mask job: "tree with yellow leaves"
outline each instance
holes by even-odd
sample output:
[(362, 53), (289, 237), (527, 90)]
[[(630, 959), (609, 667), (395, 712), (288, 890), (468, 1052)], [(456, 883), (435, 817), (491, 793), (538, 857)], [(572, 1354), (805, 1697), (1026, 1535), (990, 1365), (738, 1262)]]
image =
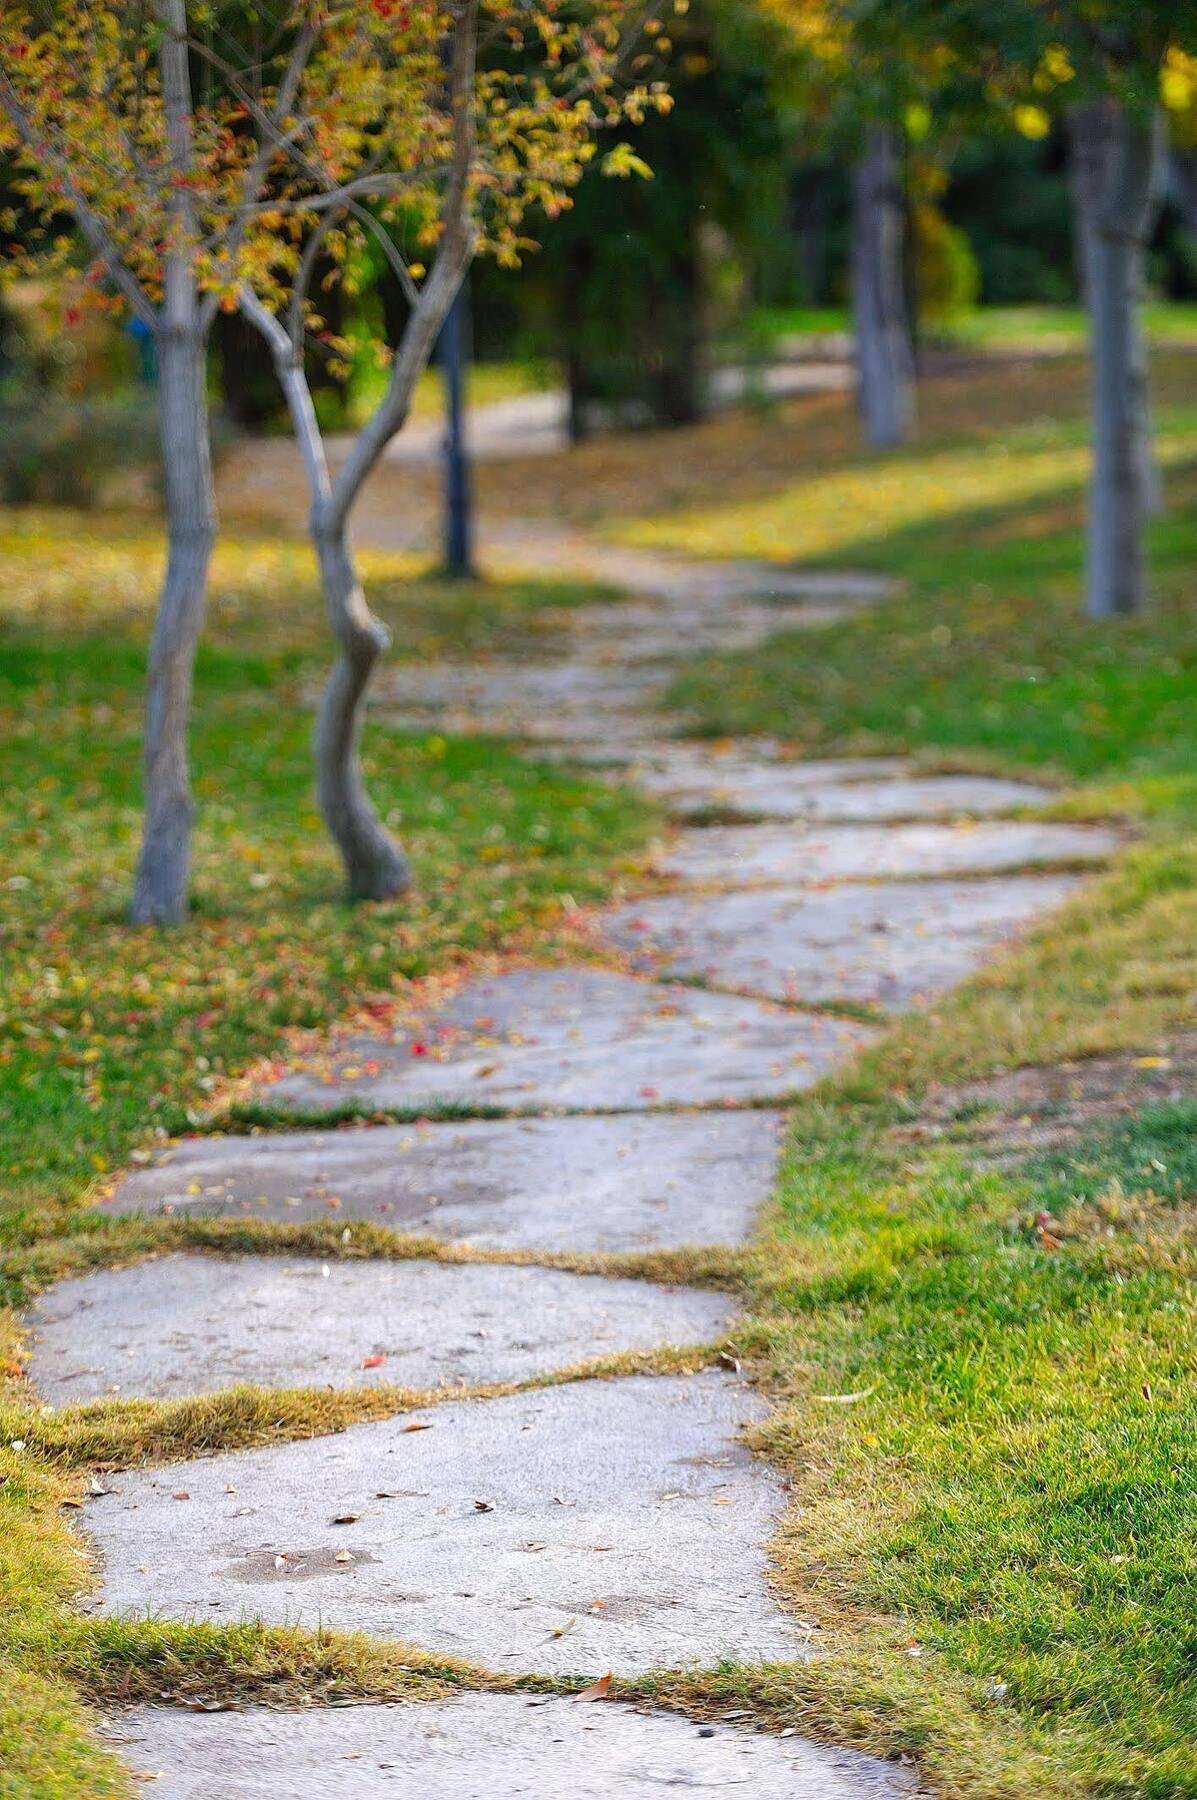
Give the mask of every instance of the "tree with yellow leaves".
[(1055, 118), (1067, 124), (1072, 139), (1079, 245), (1091, 339), (1093, 471), (1088, 512), (1087, 609), (1094, 618), (1137, 611), (1146, 599), (1145, 522), (1154, 497), (1146, 355), (1139, 320), (1145, 251), (1158, 190), (1161, 151), (1160, 100), (1183, 63), (1197, 51), (1197, 0), (960, 0), (889, 0), (880, 10), (862, 4), (861, 14), (885, 14), (886, 30), (949, 55), (978, 82), (995, 107), (1008, 110), (1016, 127), (1029, 135), (1046, 133)]
[[(617, 87), (625, 33), (624, 0), (569, 7), (561, 0), (67, 0), (19, 0), (0, 17), (0, 131), (18, 161), (20, 195), (46, 221), (73, 218), (98, 303), (125, 306), (155, 337), (169, 555), (151, 645), (145, 721), (145, 823), (131, 911), (135, 922), (176, 923), (186, 914), (192, 810), (187, 748), (193, 672), (216, 526), (205, 388), (206, 342), (218, 310), (243, 304), (294, 344), (321, 324), (307, 294), (315, 269), (352, 256), (356, 232), (386, 232), (388, 211), (401, 209), (417, 240), (413, 256), (395, 251), (412, 307), (386, 395), (333, 485), (306, 422), (301, 433), (315, 493), (313, 512), (340, 657), (321, 712), (319, 791), (357, 894), (395, 892), (407, 882), (406, 865), (369, 808), (355, 756), (360, 700), (383, 638), (349, 566), (344, 536), (353, 499), (401, 419), (469, 259), (481, 247), (516, 258), (529, 211), (562, 207), (605, 118), (624, 108), (666, 103), (663, 95)], [(294, 348), (280, 359), (297, 424), (312, 410)], [(55, 251), (69, 260), (75, 243), (62, 238)]]

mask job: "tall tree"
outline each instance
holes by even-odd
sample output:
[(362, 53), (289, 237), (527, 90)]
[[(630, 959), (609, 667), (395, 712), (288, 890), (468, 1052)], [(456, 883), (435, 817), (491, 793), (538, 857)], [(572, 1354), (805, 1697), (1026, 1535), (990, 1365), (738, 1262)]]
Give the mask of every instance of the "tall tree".
[(856, 347), (859, 404), (869, 443), (878, 448), (894, 447), (909, 439), (915, 416), (915, 361), (906, 297), (905, 257), (906, 205), (901, 176), (902, 139), (893, 124), (873, 123), (866, 126), (853, 169), (851, 288)]
[[(376, 80), (349, 94), (336, 61), (328, 62), (323, 86), (305, 85), (299, 99), (322, 129), (305, 145), (296, 182), (285, 194), (284, 230), (239, 283), (237, 301), (268, 342), (302, 456), (311, 495), (310, 527), (339, 654), (320, 705), (315, 742), (318, 793), (325, 818), (344, 859), (351, 896), (382, 899), (403, 891), (411, 881), (406, 856), (368, 800), (357, 750), (368, 683), (390, 639), (371, 611), (354, 564), (348, 529), (361, 489), (409, 413), (413, 393), (473, 257), (482, 251), (514, 263), (524, 247), (530, 210), (551, 217), (564, 211), (604, 125), (670, 109), (663, 80), (646, 85), (619, 79), (638, 35), (620, 0), (582, 10), (561, 0), (454, 0), (423, 12), (377, 0), (372, 8), (341, 16), (349, 66), (370, 61), (354, 44), (360, 34), (374, 40)], [(313, 281), (324, 263), (344, 273), (369, 246), (381, 252), (407, 301), (407, 316), (394, 342), (377, 346), (391, 361), (386, 392), (333, 473), (313, 400), (304, 352), (309, 335), (328, 337)], [(251, 92), (241, 95), (268, 144), (281, 128), (264, 117)], [(619, 145), (602, 160), (609, 173), (627, 172)]]
[(1000, 110), (1042, 116), (1045, 130), (1050, 114), (1072, 123), (1083, 280), (1090, 320), (1093, 466), (1088, 508), (1086, 608), (1096, 618), (1138, 611), (1146, 600), (1146, 521), (1153, 497), (1146, 356), (1139, 320), (1146, 243), (1158, 184), (1160, 81), (1176, 57), (1190, 57), (1197, 47), (1196, 0), (1070, 0), (892, 0), (885, 10), (908, 41), (935, 48), (981, 82)]
[[(466, 265), (480, 242), (508, 260), (518, 256), (522, 219), (533, 201), (560, 207), (591, 147), (591, 133), (606, 114), (666, 105), (665, 93), (615, 87), (623, 0), (568, 11), (561, 0), (353, 0), (332, 8), (311, 0), (20, 0), (0, 18), (0, 120), (21, 166), (21, 197), (47, 220), (71, 214), (88, 253), (97, 296), (106, 289), (155, 335), (169, 556), (152, 639), (145, 719), (145, 821), (131, 914), (137, 922), (175, 923), (186, 915), (192, 813), (187, 744), (194, 666), (216, 526), (205, 392), (205, 349), (220, 308), (262, 307), (275, 337), (278, 305), (290, 314), (289, 345), (300, 344), (307, 326), (332, 336), (307, 297), (316, 270), (342, 266), (360, 232), (382, 230), (377, 213), (401, 202), (419, 237), (413, 253), (392, 251), (412, 304), (386, 396), (331, 484), (299, 350), (278, 361), (313, 485), (313, 528), (340, 657), (324, 698), (318, 735), (319, 794), (357, 894), (395, 893), (407, 880), (406, 864), (367, 802), (355, 751), (362, 694), (386, 635), (369, 611), (353, 571), (345, 534), (354, 498), (399, 423)], [(532, 44), (537, 56), (520, 74), (508, 66)], [(494, 65), (478, 69), (480, 40)]]
[[(209, 563), (216, 527), (205, 382), (205, 346), (220, 303), (216, 270), (251, 252), (260, 228), (255, 209), (275, 153), (273, 133), (286, 131), (304, 61), (319, 36), (302, 7), (281, 6), (272, 55), (260, 58), (266, 8), (213, 1), (189, 7), (186, 0), (51, 0), (6, 8), (0, 24), (0, 122), (19, 167), (18, 188), (27, 207), (49, 221), (72, 216), (89, 261), (89, 274), (98, 302), (108, 294), (152, 332), (156, 347), (168, 555), (151, 644), (144, 727), (145, 817), (131, 910), (134, 922), (177, 923), (186, 913), (193, 809), (186, 752), (195, 652), (203, 620)], [(194, 34), (227, 28), (254, 64), (273, 138), (269, 150), (244, 130), (240, 110), (219, 87), (197, 96)], [(28, 253), (12, 241), (9, 259), (28, 263)], [(59, 244), (60, 257), (74, 256), (74, 245)]]

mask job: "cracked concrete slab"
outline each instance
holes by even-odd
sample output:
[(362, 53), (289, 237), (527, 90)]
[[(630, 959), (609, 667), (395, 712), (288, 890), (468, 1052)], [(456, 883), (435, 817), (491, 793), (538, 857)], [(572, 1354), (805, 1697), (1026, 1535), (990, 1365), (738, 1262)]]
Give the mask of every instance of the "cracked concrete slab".
[(1055, 795), (1048, 787), (999, 778), (965, 775), (909, 776), (875, 782), (857, 781), (810, 790), (803, 813), (815, 819), (854, 821), (983, 816), (1047, 804)]
[(964, 775), (917, 775), (902, 759), (882, 757), (806, 761), (784, 760), (768, 740), (760, 744), (632, 743), (624, 750), (612, 745), (609, 757), (626, 765), (619, 779), (630, 780), (683, 812), (722, 811), (761, 819), (875, 821), (982, 816), (1045, 803), (1053, 797), (1050, 789), (1028, 783)]
[(355, 1387), (390, 1383), (421, 1387), (525, 1380), (598, 1356), (713, 1341), (727, 1330), (736, 1310), (725, 1294), (635, 1281), (581, 1276), (545, 1268), (368, 1260), (327, 1263), (311, 1258), (179, 1254), (59, 1282), (29, 1310), (31, 1380), (46, 1400), (59, 1404), (108, 1396), (174, 1398), (246, 1383), (269, 1388), (301, 1386)]
[(732, 886), (749, 882), (814, 883), (855, 878), (920, 877), (1020, 869), (1035, 864), (1097, 862), (1116, 851), (1123, 839), (1109, 827), (1028, 820), (990, 820), (952, 823), (839, 826), (773, 825), (710, 827), (685, 831), (655, 862), (660, 872), (692, 881)]
[(680, 1789), (710, 1792), (737, 1788), (761, 1800), (894, 1800), (913, 1791), (910, 1772), (862, 1755), (735, 1728), (725, 1722), (703, 1727), (680, 1716), (637, 1711), (618, 1703), (587, 1704), (568, 1698), (464, 1693), (446, 1700), (288, 1712), (258, 1708), (216, 1715), (149, 1706), (114, 1715), (107, 1723), (106, 1738), (137, 1774), (153, 1778), (154, 1800), (373, 1800), (386, 1796), (425, 1800), (551, 1800), (647, 1800)]
[(548, 663), (512, 659), (397, 667), (390, 672), (378, 702), (391, 702), (403, 713), (426, 713), (444, 730), (456, 734), (489, 733), (517, 737), (608, 741), (612, 736), (635, 735), (643, 726), (642, 704), (666, 677), (650, 663), (635, 662), (613, 652), (605, 658), (597, 653), (564, 657)]
[(626, 905), (604, 914), (598, 923), (599, 934), (618, 947), (637, 949), (647, 965), (673, 973), (700, 977), (722, 987), (781, 1000), (870, 1003), (901, 1011), (962, 981), (992, 950), (1078, 890), (1079, 877), (1045, 874), (965, 882), (932, 881), (839, 887), (828, 891), (761, 889), (701, 894), (672, 894)]
[(827, 1071), (873, 1040), (869, 1030), (853, 1022), (639, 979), (604, 969), (520, 969), (467, 984), (445, 1003), (393, 1038), (363, 1036), (351, 1039), (323, 1067), (292, 1071), (254, 1090), (257, 1101), (301, 1110), (327, 1110), (351, 1100), (371, 1107), (424, 1109), (448, 1102), (540, 1110), (551, 1108), (638, 1110), (650, 1107), (776, 1101), (815, 1082)]
[(105, 1569), (102, 1595), (91, 1607), (121, 1615), (320, 1624), (463, 1656), (503, 1671), (630, 1673), (697, 1662), (790, 1660), (804, 1653), (805, 1631), (770, 1596), (765, 1550), (784, 1505), (784, 1484), (737, 1436), (767, 1410), (762, 1400), (733, 1375), (709, 1372), (685, 1378), (634, 1377), (576, 1383), (491, 1401), (451, 1403), (317, 1439), (107, 1477), (108, 1493), (88, 1501), (84, 1523)]
[(389, 1228), (497, 1248), (614, 1251), (742, 1242), (771, 1188), (783, 1118), (778, 1112), (756, 1109), (688, 1114), (647, 1113), (611, 1116), (443, 1122), (186, 1139), (171, 1146), (161, 1158), (125, 1177), (106, 1206), (116, 1213), (166, 1213), (292, 1222), (369, 1220)]
[(710, 745), (682, 740), (611, 744), (604, 759), (620, 766), (617, 774), (671, 804), (679, 812), (721, 811), (765, 820), (842, 821), (854, 822), (981, 817), (1044, 804), (1053, 797), (1050, 788), (1023, 782), (969, 775), (919, 775), (901, 758), (886, 757), (786, 760), (773, 740)]
[(845, 758), (808, 761), (785, 759), (775, 739), (763, 738), (747, 741), (729, 740), (716, 743), (682, 740), (660, 740), (627, 746), (611, 745), (608, 758), (624, 764), (619, 776), (684, 810), (721, 809), (765, 816), (803, 816), (810, 803), (811, 790), (908, 775), (910, 765), (898, 757)]

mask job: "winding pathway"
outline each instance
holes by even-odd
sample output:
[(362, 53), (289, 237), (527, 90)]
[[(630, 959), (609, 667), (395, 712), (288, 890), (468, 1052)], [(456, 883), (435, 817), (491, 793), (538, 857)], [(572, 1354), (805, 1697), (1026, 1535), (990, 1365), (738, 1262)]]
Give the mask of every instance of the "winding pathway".
[[(1116, 842), (1113, 832), (1034, 818), (1047, 791), (989, 779), (918, 774), (892, 759), (794, 763), (768, 742), (719, 747), (667, 737), (652, 701), (674, 657), (700, 646), (740, 645), (883, 598), (878, 583), (736, 565), (695, 566), (575, 544), (571, 561), (630, 584), (637, 598), (585, 610), (556, 658), (394, 672), (387, 702), (447, 729), (494, 730), (535, 740), (542, 753), (584, 757), (667, 801), (679, 824), (658, 864), (669, 886), (598, 917), (594, 965), (506, 968), (439, 992), (435, 1004), (384, 1031), (333, 1038), (300, 1064), (262, 1071), (252, 1092), (312, 1128), (186, 1141), (127, 1177), (113, 1210), (375, 1223), (454, 1244), (459, 1261), (176, 1256), (59, 1283), (33, 1311), (33, 1376), (48, 1401), (205, 1394), (234, 1383), (340, 1388), (386, 1380), (463, 1395), (324, 1437), (110, 1476), (87, 1506), (85, 1528), (104, 1570), (97, 1610), (231, 1623), (245, 1617), (351, 1629), (466, 1658), (495, 1672), (585, 1676), (810, 1656), (812, 1630), (771, 1586), (766, 1550), (787, 1502), (782, 1480), (742, 1440), (767, 1403), (713, 1347), (735, 1336), (735, 1309), (726, 1294), (543, 1267), (550, 1254), (737, 1247), (772, 1187), (785, 1101), (873, 1040), (885, 1014), (920, 1004), (961, 979), (996, 946), (1063, 899)], [(743, 1788), (763, 1800), (876, 1800), (912, 1791), (910, 1772), (814, 1744), (610, 1704), (471, 1693), (416, 1705), (207, 1714), (145, 1707), (112, 1718), (113, 1739), (162, 1800), (270, 1795), (497, 1799), (527, 1795), (650, 1797), (671, 1788)], [(336, 1131), (327, 1118), (349, 1100), (395, 1122)], [(585, 1374), (590, 1359), (674, 1372)], [(526, 1385), (567, 1369), (575, 1378), (554, 1386)]]

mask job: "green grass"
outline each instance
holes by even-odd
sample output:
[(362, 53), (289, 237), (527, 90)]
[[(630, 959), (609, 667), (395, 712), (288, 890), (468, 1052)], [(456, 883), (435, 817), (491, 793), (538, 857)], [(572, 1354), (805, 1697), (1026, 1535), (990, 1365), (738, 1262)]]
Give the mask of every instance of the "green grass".
[(1144, 617), (1098, 626), (1080, 616), (1084, 456), (1076, 417), (1044, 418), (1031, 394), (1022, 417), (962, 424), (928, 389), (922, 442), (886, 460), (865, 456), (845, 437), (817, 466), (721, 501), (714, 495), (622, 529), (639, 541), (715, 555), (740, 551), (888, 571), (903, 584), (898, 596), (841, 624), (778, 637), (762, 650), (695, 661), (669, 696), (711, 734), (778, 732), (804, 754), (903, 750), (964, 766), (1046, 772), (1070, 785), (1060, 809), (1083, 817), (1114, 809), (1137, 820), (1141, 835), (1112, 871), (1015, 954), (908, 1026), (797, 1112), (776, 1206), (759, 1243), (758, 1350), (786, 1397), (763, 1439), (794, 1481), (799, 1506), (775, 1548), (789, 1592), (832, 1650), (792, 1715), (880, 1746), (897, 1722), (943, 1792), (996, 1800), (1028, 1795), (1174, 1800), (1197, 1794), (1197, 1390), (1194, 1386), (1197, 1187), (1193, 1104), (1148, 1109), (1069, 1149), (1006, 1172), (974, 1167), (959, 1144), (917, 1148), (885, 1127), (914, 1120), (929, 1087), (1098, 1052), (1165, 1053), (1197, 1004), (1197, 630), (1197, 426), (1181, 362), (1160, 388), (1159, 437), (1168, 476), (1168, 513), (1151, 527), (1154, 606)]
[[(1115, 866), (1017, 951), (907, 1024), (797, 1108), (776, 1198), (746, 1259), (688, 1253), (619, 1272), (738, 1287), (752, 1302), (734, 1341), (778, 1397), (758, 1440), (788, 1476), (796, 1499), (773, 1548), (780, 1580), (826, 1653), (810, 1664), (647, 1675), (618, 1689), (704, 1718), (727, 1712), (918, 1760), (933, 1791), (967, 1800), (1191, 1800), (1197, 1793), (1197, 1416), (1193, 1293), (1197, 1290), (1197, 1111), (1190, 1100), (1152, 1108), (1013, 1168), (972, 1167), (965, 1144), (910, 1135), (927, 1090), (1037, 1063), (1119, 1051), (1157, 1057), (1191, 1024), (1197, 995), (1197, 626), (1190, 596), (1197, 551), (1197, 368), (1172, 356), (1158, 407), (1170, 511), (1153, 528), (1154, 610), (1098, 628), (1079, 617), (1084, 376), (1066, 356), (1051, 377), (980, 373), (927, 386), (921, 443), (888, 460), (861, 455), (849, 407), (838, 396), (680, 434), (667, 473), (672, 509), (645, 519), (660, 444), (590, 446), (536, 489), (545, 506), (592, 468), (594, 516), (658, 545), (877, 567), (901, 578), (902, 594), (849, 621), (688, 667), (674, 693), (710, 733), (776, 731), (803, 751), (899, 749), (966, 766), (1046, 771), (1069, 785), (1059, 811), (1132, 817), (1139, 833)], [(652, 823), (629, 797), (486, 745), (370, 732), (374, 788), (402, 817), (421, 874), (422, 898), (401, 907), (348, 911), (309, 804), (304, 697), (326, 653), (305, 559), (288, 548), (248, 541), (227, 551), (201, 670), (195, 758), (202, 801), (195, 922), (170, 941), (119, 924), (136, 836), (136, 696), (155, 553), (137, 526), (91, 538), (41, 515), (14, 523), (0, 567), (8, 611), (2, 715), (18, 886), (4, 889), (0, 1155), (12, 1300), (54, 1277), (175, 1244), (403, 1256), (418, 1246), (367, 1230), (344, 1246), (331, 1225), (283, 1235), (223, 1222), (106, 1221), (79, 1204), (149, 1129), (173, 1126), (290, 1023), (315, 1024), (460, 958), (556, 938), (559, 899), (606, 892)], [(68, 1518), (89, 1455), (122, 1458), (324, 1428), (362, 1402), (304, 1393), (67, 1410), (32, 1422), (22, 1452), (10, 1447), (19, 1409), (0, 1423), (0, 1746), (13, 1796), (122, 1792), (90, 1746), (74, 1690), (94, 1700), (415, 1698), (509, 1679), (327, 1634), (79, 1619), (72, 1599), (86, 1579)], [(527, 645), (576, 594), (521, 583), (453, 593), (379, 558), (367, 570), (403, 641), (439, 650)], [(10, 1322), (0, 1347), (20, 1409), (19, 1355)], [(26, 1687), (6, 1686), (5, 1658), (24, 1662)]]
[[(946, 326), (931, 326), (928, 334), (971, 349), (1076, 348), (1085, 341), (1088, 321), (1081, 307), (1027, 304), (1006, 306), (982, 306), (957, 317)], [(767, 342), (785, 336), (824, 336), (851, 330), (851, 319), (847, 308), (767, 307), (754, 310), (751, 321), (753, 335)], [(1156, 301), (1144, 307), (1144, 326), (1152, 343), (1197, 343), (1197, 303)]]
[[(0, 1247), (14, 1301), (78, 1258), (91, 1229), (83, 1208), (96, 1182), (157, 1133), (183, 1129), (216, 1083), (276, 1047), (286, 1026), (327, 1024), (370, 995), (384, 1002), (416, 978), (507, 946), (549, 946), (567, 894), (579, 903), (607, 891), (621, 863), (644, 843), (652, 815), (626, 794), (487, 742), (408, 734), (382, 721), (369, 726), (364, 753), (372, 791), (412, 853), (420, 891), (393, 905), (350, 908), (311, 795), (309, 697), (330, 656), (309, 559), (302, 547), (251, 538), (224, 541), (216, 559), (210, 624), (199, 657), (192, 751), (198, 810), (192, 922), (176, 935), (130, 930), (123, 922), (139, 831), (139, 695), (160, 550), (144, 523), (42, 512), (0, 517), (0, 740), (4, 774), (0, 829), (6, 849), (0, 904)], [(61, 1456), (5, 1449), (28, 1417), (10, 1315), (0, 1326), (0, 1368), (12, 1390), (0, 1442), (0, 1693), (0, 1794), (47, 1796), (125, 1792), (91, 1738), (49, 1655), (19, 1688), (5, 1654), (37, 1620), (52, 1639), (87, 1579), (58, 1508), (65, 1493)], [(406, 656), (522, 650), (551, 633), (560, 610), (603, 592), (590, 585), (513, 580), (466, 586), (428, 579), (399, 558), (364, 558), (371, 593)], [(101, 1257), (135, 1250), (117, 1228)]]
[[(139, 699), (156, 548), (145, 532), (109, 533), (101, 546), (79, 520), (38, 517), (4, 522), (0, 566), (10, 596), (0, 687), (5, 782), (0, 823), (8, 851), (0, 904), (0, 948), (6, 972), (0, 1009), (0, 1221), (75, 1203), (89, 1180), (121, 1162), (150, 1129), (178, 1130), (215, 1082), (276, 1045), (284, 1026), (320, 1024), (369, 994), (386, 996), (430, 971), (555, 925), (564, 893), (580, 901), (604, 891), (618, 862), (642, 841), (649, 813), (626, 796), (487, 742), (409, 735), (381, 724), (371, 726), (364, 755), (375, 797), (412, 852), (420, 891), (395, 905), (350, 909), (311, 795), (309, 695), (327, 660), (318, 599), (299, 549), (229, 541), (218, 558), (210, 629), (200, 652), (193, 757), (198, 804), (192, 924), (176, 937), (129, 931), (123, 922), (139, 828)], [(559, 584), (509, 583), (474, 589), (403, 577), (403, 566), (371, 561), (376, 601), (408, 651), (518, 644), (534, 619), (573, 596)]]
[[(953, 321), (944, 334), (957, 343), (977, 348), (1078, 347), (1087, 336), (1087, 320), (1080, 307), (1022, 305), (1005, 307), (982, 307)], [(1197, 342), (1197, 303), (1158, 301), (1145, 305), (1142, 319), (1150, 341), (1157, 344)]]

